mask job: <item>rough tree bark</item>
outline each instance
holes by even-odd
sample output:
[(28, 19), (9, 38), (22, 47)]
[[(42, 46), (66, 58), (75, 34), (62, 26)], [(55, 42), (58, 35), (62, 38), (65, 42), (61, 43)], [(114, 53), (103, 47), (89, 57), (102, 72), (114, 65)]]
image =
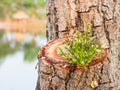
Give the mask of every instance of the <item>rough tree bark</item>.
[(53, 65), (48, 64), (44, 64), (42, 60), (39, 59), (40, 63), (38, 73), (38, 79), (37, 83), (36, 90), (120, 90), (120, 0), (47, 0), (47, 36), (48, 40), (49, 40), (60, 37), (64, 35), (71, 35), (76, 30), (80, 30), (80, 31), (84, 30), (84, 27), (85, 23), (90, 22), (92, 25), (92, 29), (94, 33), (98, 38), (98, 39), (103, 46), (109, 48), (109, 56), (106, 62), (102, 63), (100, 63), (96, 66), (93, 68), (86, 69), (83, 73), (79, 74), (76, 70), (68, 72), (68, 71), (61, 70)]

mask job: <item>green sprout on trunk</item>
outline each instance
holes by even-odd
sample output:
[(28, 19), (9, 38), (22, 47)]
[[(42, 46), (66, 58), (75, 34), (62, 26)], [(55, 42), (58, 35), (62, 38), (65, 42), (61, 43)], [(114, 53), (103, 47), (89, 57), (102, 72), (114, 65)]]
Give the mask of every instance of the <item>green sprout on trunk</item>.
[(64, 57), (69, 61), (69, 63), (76, 65), (84, 66), (88, 66), (89, 64), (96, 55), (100, 55), (102, 50), (102, 49), (101, 45), (96, 42), (96, 37), (92, 35), (91, 31), (90, 33), (91, 25), (92, 24), (86, 24), (85, 30), (86, 29), (83, 33), (82, 33), (78, 31), (76, 32), (75, 36), (73, 36), (72, 40), (71, 38), (67, 39), (64, 41), (64, 45), (59, 46), (58, 51), (59, 49), (59, 54)]

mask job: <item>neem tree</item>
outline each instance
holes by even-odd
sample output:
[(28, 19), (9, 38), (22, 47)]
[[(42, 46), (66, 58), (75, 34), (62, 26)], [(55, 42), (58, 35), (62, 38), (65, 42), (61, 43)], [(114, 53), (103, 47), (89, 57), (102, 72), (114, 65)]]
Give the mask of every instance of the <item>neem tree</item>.
[[(48, 41), (52, 40), (43, 47), (38, 55), (40, 64), (39, 65), (38, 78), (36, 90), (94, 90), (119, 90), (120, 88), (120, 72), (119, 68), (120, 62), (120, 25), (119, 27), (120, 21), (119, 22), (120, 16), (120, 9), (119, 0), (65, 0), (47, 0), (47, 35)], [(77, 61), (76, 57), (87, 59), (86, 58), (85, 54), (86, 55), (84, 51), (87, 49), (83, 48), (82, 50), (77, 46), (80, 46), (82, 40), (78, 41), (82, 38), (81, 33), (77, 33), (80, 38), (78, 38), (76, 32), (83, 32), (82, 36), (84, 36), (86, 24), (86, 23), (90, 22), (92, 27), (91, 28), (91, 35), (97, 37), (97, 41), (99, 42), (101, 46), (108, 49), (108, 52), (104, 48), (101, 58), (98, 59), (94, 58), (95, 56), (92, 57), (92, 61), (90, 58), (90, 61), (81, 62), (82, 59), (80, 61), (76, 62)], [(91, 49), (91, 52), (95, 50), (96, 51), (101, 51), (103, 50), (98, 50), (92, 49), (82, 44), (84, 46), (82, 47), (87, 47), (89, 51)], [(79, 51), (80, 50), (84, 52), (84, 53), (83, 57), (82, 55)], [(91, 43), (87, 46), (95, 46)], [(92, 55), (97, 55), (94, 51)], [(76, 53), (74, 52), (77, 52), (81, 54), (76, 55)], [(108, 58), (106, 57), (109, 52)], [(83, 39), (84, 43), (85, 45), (85, 39), (84, 41)], [(67, 43), (65, 42), (67, 39)], [(66, 51), (68, 55), (66, 55)], [(89, 53), (88, 56), (91, 55)], [(59, 39), (54, 39), (57, 38)], [(77, 41), (76, 38), (78, 39)], [(76, 47), (75, 49), (73, 48)]]

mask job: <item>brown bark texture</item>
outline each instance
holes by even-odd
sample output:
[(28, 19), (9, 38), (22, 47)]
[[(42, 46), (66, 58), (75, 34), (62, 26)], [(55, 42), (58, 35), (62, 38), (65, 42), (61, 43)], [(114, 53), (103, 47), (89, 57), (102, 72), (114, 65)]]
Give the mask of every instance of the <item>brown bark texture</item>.
[(39, 66), (38, 75), (38, 79), (37, 83), (36, 90), (120, 90), (120, 0), (47, 0), (47, 35), (48, 41), (62, 36), (68, 35), (72, 35), (76, 30), (83, 31), (84, 29), (85, 24), (89, 22), (92, 24), (92, 28), (93, 34), (95, 34), (102, 45), (103, 47), (108, 48), (109, 48), (109, 56), (107, 60), (102, 63), (100, 63), (91, 68), (85, 69), (84, 71), (80, 72), (77, 70), (72, 70), (68, 71), (67, 69), (63, 69), (63, 70), (56, 66), (51, 64), (46, 63), (42, 60), (39, 57), (39, 62), (40, 62)]

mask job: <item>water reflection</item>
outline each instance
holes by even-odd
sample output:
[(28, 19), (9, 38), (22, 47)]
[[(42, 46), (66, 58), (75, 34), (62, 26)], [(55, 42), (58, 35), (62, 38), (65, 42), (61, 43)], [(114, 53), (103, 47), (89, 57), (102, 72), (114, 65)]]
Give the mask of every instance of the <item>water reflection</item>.
[[(3, 58), (6, 56), (6, 55), (15, 53), (16, 49), (17, 51), (16, 45), (14, 48), (13, 46), (13, 42), (11, 41), (11, 37), (10, 39), (8, 34), (7, 37), (5, 32), (0, 32), (0, 58)], [(2, 59), (0, 59), (0, 60), (1, 60)]]
[[(0, 32), (0, 58), (4, 58), (6, 56), (10, 54), (13, 54), (17, 51), (21, 49), (24, 51), (24, 61), (30, 62), (34, 61), (37, 56), (37, 54), (41, 45), (45, 42), (46, 42), (46, 39), (44, 37), (40, 37), (40, 35), (37, 35), (33, 37), (30, 33), (22, 34), (22, 32), (20, 36), (20, 34), (15, 32), (10, 32), (4, 33), (6, 32)], [(40, 42), (41, 40), (39, 42), (38, 38), (42, 38), (42, 42)], [(15, 34), (15, 33), (16, 33), (16, 37)]]
[(46, 43), (46, 37), (39, 34), (35, 34), (28, 32), (25, 33), (25, 37), (23, 32), (21, 35), (17, 34), (16, 35), (14, 34), (18, 32), (8, 31), (1, 30), (0, 33), (0, 90), (34, 90), (36, 86), (37, 76), (37, 71), (34, 69), (37, 62), (37, 54), (41, 46), (42, 45)]

